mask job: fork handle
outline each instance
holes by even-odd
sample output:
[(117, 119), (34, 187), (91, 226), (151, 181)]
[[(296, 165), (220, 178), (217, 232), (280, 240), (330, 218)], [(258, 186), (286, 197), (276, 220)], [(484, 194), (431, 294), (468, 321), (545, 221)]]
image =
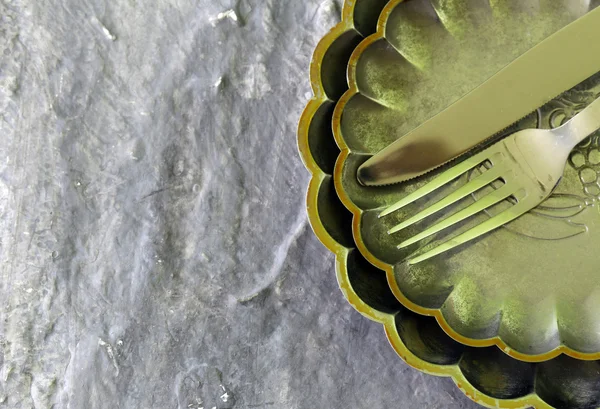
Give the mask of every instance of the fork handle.
[(567, 144), (571, 150), (587, 137), (599, 129), (600, 129), (600, 98), (597, 98), (582, 111), (556, 130)]

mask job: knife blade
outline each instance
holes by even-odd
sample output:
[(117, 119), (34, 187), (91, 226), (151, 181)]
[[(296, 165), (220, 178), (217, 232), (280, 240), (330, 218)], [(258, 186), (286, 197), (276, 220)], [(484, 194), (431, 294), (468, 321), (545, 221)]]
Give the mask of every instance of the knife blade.
[(357, 177), (360, 183), (367, 186), (379, 186), (402, 182), (422, 175), (456, 158), (500, 132), (559, 95), (589, 78), (600, 70), (600, 6), (547, 38), (523, 54), (472, 91), (444, 110), (394, 142), (376, 154), (359, 167)]

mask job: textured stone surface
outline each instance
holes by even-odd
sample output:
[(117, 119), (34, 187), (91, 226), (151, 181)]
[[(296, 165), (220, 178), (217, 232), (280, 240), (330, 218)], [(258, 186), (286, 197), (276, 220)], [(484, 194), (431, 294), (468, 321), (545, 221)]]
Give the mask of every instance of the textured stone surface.
[(353, 311), (336, 287), (333, 256), (313, 237), (303, 205), (308, 177), (296, 152), (296, 123), (309, 95), (308, 66), (314, 45), (339, 18), (340, 2), (262, 0), (217, 1), (165, 0), (156, 1), (0, 0), (0, 403), (9, 408), (429, 408), (476, 408), (449, 380), (425, 376), (404, 364), (387, 344), (382, 328)]

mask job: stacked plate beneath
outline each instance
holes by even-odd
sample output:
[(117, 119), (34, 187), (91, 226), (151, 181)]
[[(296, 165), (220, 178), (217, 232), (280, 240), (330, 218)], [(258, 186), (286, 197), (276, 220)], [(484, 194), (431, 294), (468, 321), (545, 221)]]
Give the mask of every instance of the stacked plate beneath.
[[(343, 21), (319, 43), (311, 68), (311, 79), (315, 96), (308, 105), (299, 127), (299, 148), (312, 177), (308, 194), (308, 210), (313, 228), (323, 243), (336, 254), (338, 280), (347, 299), (358, 311), (384, 325), (391, 344), (405, 361), (423, 372), (452, 377), (460, 388), (474, 400), (489, 407), (544, 407), (593, 408), (600, 407), (600, 362), (594, 361), (600, 349), (596, 338), (593, 271), (569, 271), (578, 256), (573, 249), (591, 239), (579, 233), (583, 223), (590, 232), (598, 193), (588, 173), (596, 167), (597, 138), (593, 138), (575, 151), (554, 206), (544, 215), (531, 215), (466, 249), (419, 268), (409, 269), (402, 261), (408, 254), (397, 250), (382, 224), (372, 218), (376, 211), (424, 182), (420, 181), (399, 186), (366, 189), (356, 183), (355, 172), (360, 163), (394, 139), (453, 102), (538, 41), (585, 13), (591, 7), (588, 1), (497, 1), (358, 0), (345, 3)], [(588, 83), (523, 120), (518, 126), (552, 126), (570, 116), (596, 95), (596, 83)], [(561, 254), (566, 264), (554, 269), (546, 254)], [(345, 73), (350, 62), (349, 92)], [(540, 283), (539, 274), (546, 273), (546, 280)], [(379, 17), (379, 35), (375, 33)]]

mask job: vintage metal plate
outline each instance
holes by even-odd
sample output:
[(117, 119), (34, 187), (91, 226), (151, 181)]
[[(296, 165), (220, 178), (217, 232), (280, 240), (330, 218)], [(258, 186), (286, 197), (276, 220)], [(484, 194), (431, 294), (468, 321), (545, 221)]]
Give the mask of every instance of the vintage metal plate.
[(600, 408), (600, 391), (596, 386), (600, 381), (600, 363), (595, 361), (580, 361), (564, 356), (542, 363), (527, 363), (512, 359), (495, 347), (473, 348), (457, 343), (442, 331), (433, 318), (414, 313), (404, 307), (397, 301), (387, 285), (385, 273), (369, 264), (356, 248), (351, 231), (352, 216), (344, 207), (334, 191), (333, 174), (335, 161), (340, 153), (333, 141), (330, 124), (334, 105), (343, 91), (344, 85), (326, 90), (325, 84), (336, 80), (345, 69), (347, 60), (356, 44), (348, 39), (361, 38), (375, 30), (375, 25), (371, 22), (380, 12), (372, 13), (373, 0), (346, 1), (343, 21), (326, 36), (317, 47), (311, 68), (311, 77), (314, 93), (300, 121), (298, 136), (299, 148), (304, 162), (311, 173), (307, 202), (308, 212), (312, 227), (319, 238), (336, 256), (337, 277), (344, 295), (350, 304), (363, 315), (384, 325), (390, 343), (402, 359), (415, 368), (433, 375), (450, 377), (467, 396), (484, 406), (504, 408), (537, 408), (564, 407), (579, 409)]
[[(544, 361), (564, 353), (580, 359), (600, 358), (600, 283), (595, 249), (600, 243), (599, 185), (600, 153), (597, 134), (574, 151), (564, 176), (554, 195), (539, 208), (507, 226), (453, 251), (410, 267), (404, 260), (440, 240), (444, 240), (488, 218), (490, 214), (482, 214), (449, 233), (401, 250), (396, 245), (447, 214), (439, 215), (394, 235), (386, 234), (390, 227), (436, 200), (440, 196), (426, 198), (390, 217), (377, 218), (379, 211), (430, 180), (435, 174), (403, 184), (384, 187), (363, 187), (356, 180), (356, 169), (371, 155), (470, 91), (530, 47), (596, 6), (585, 0), (496, 0), (408, 0), (392, 2), (384, 11), (377, 33), (360, 43), (351, 58), (348, 72), (350, 87), (336, 107), (333, 120), (335, 137), (342, 151), (334, 172), (336, 189), (343, 203), (354, 214), (353, 233), (361, 253), (372, 263), (387, 272), (389, 283), (398, 300), (415, 312), (436, 317), (441, 326), (457, 341), (472, 346), (496, 345), (512, 357), (531, 362)], [(594, 78), (525, 118), (512, 129), (556, 125), (580, 110), (599, 93), (598, 78)], [(453, 184), (452, 189), (465, 182), (466, 177)], [(470, 198), (460, 205), (467, 206), (475, 198)]]

